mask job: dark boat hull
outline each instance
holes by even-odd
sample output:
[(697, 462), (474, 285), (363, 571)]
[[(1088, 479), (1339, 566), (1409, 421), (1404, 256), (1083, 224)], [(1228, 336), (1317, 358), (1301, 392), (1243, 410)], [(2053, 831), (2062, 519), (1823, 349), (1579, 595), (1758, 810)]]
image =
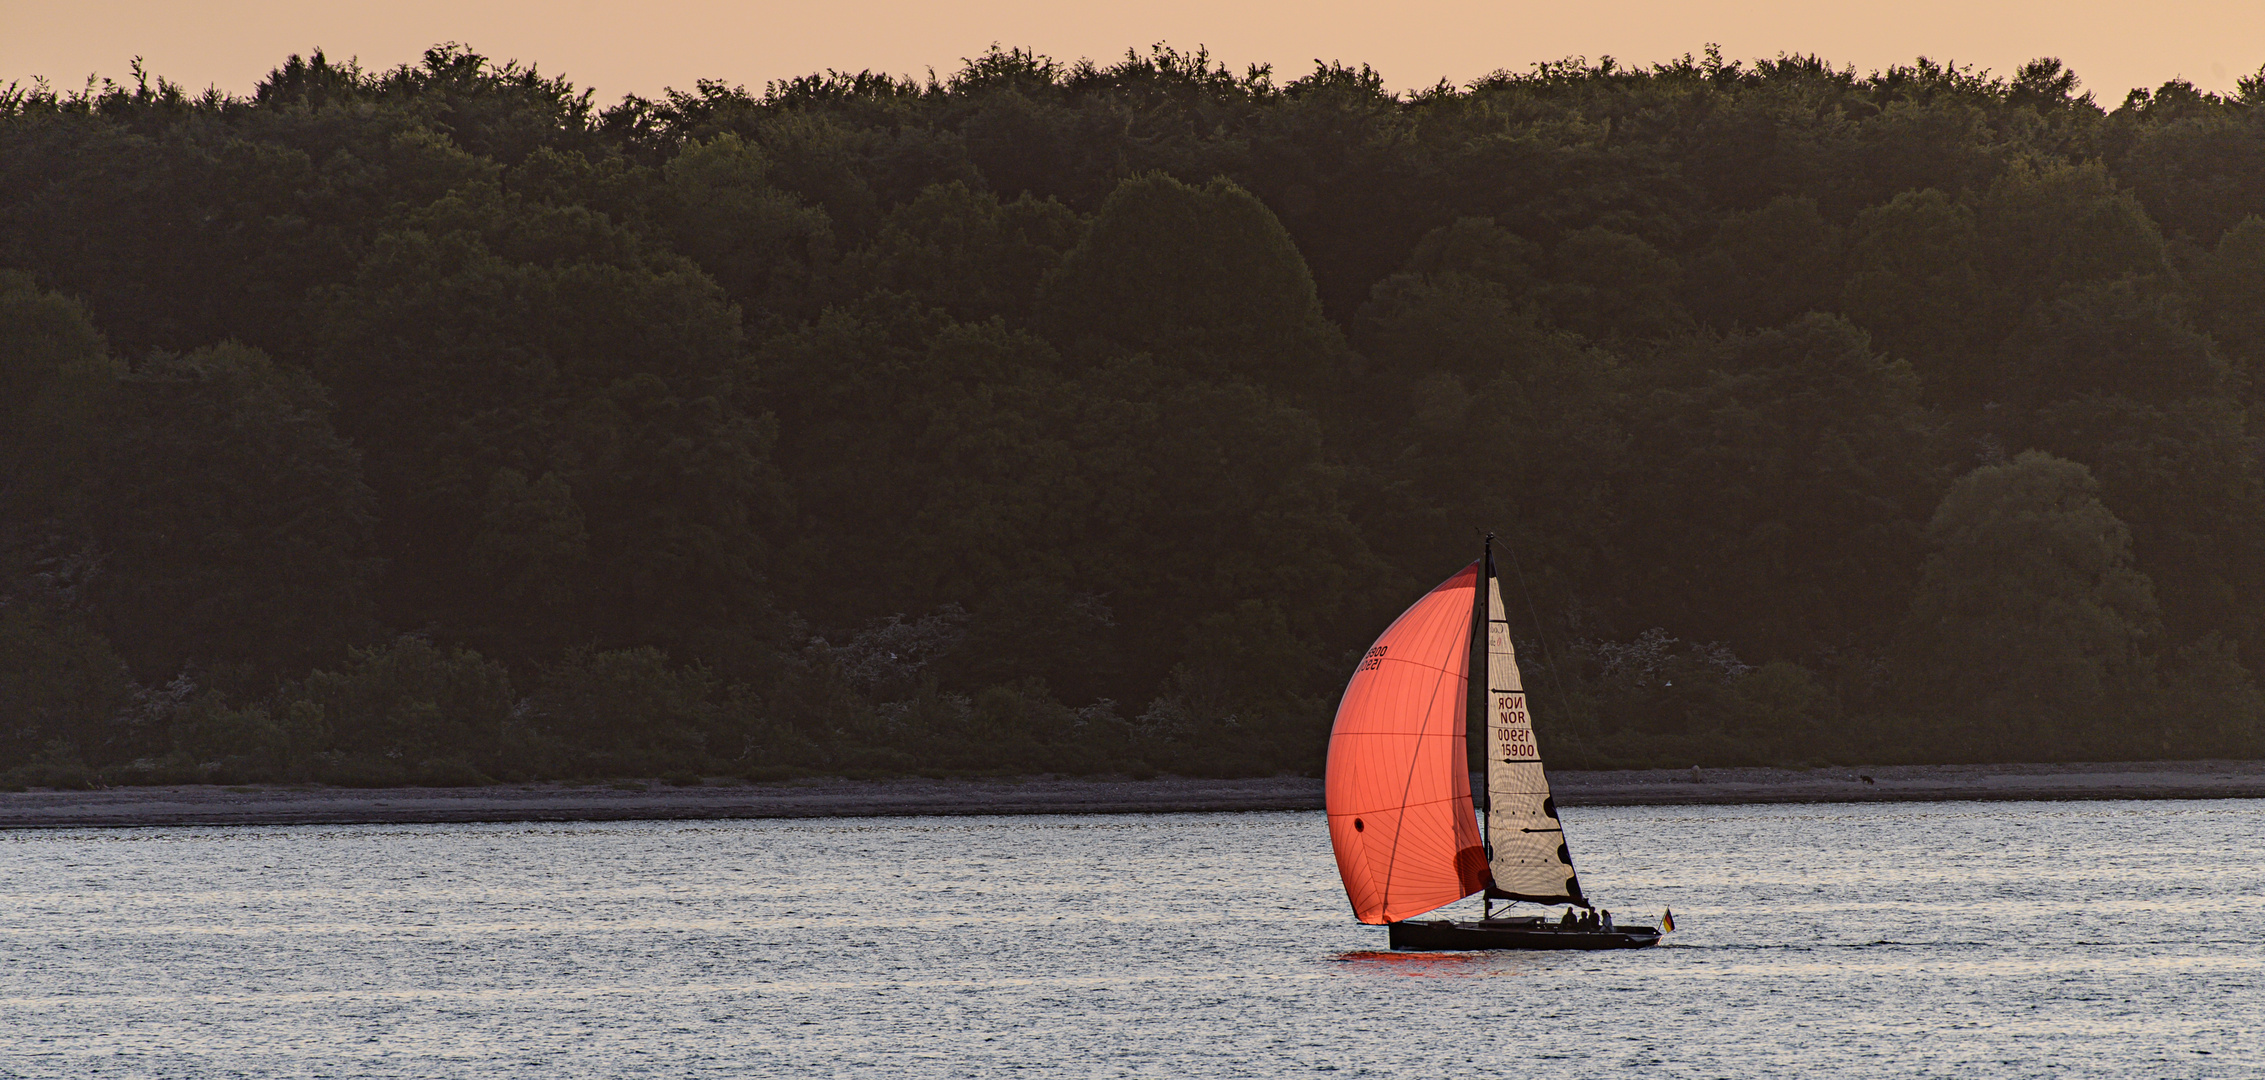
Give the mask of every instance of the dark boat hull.
[(1656, 928), (1639, 926), (1617, 927), (1612, 931), (1564, 928), (1538, 920), (1460, 922), (1448, 920), (1400, 921), (1388, 925), (1390, 947), (1396, 950), (1446, 951), (1475, 950), (1582, 950), (1647, 947), (1658, 944), (1661, 934)]

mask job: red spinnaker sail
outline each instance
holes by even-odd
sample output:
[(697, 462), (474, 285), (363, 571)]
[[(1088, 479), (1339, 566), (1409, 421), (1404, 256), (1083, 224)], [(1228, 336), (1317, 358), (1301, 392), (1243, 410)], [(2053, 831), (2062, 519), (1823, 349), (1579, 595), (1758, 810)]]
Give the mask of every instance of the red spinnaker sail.
[(1479, 566), (1476, 562), (1430, 592), (1401, 615), (1376, 642), (1353, 674), (1337, 712), (1328, 755), (1326, 804), (1332, 842), (1348, 897), (1360, 922), (1378, 924), (1407, 919), (1470, 895), (1488, 883), (1487, 862), (1471, 798), (1465, 736), (1469, 663)]

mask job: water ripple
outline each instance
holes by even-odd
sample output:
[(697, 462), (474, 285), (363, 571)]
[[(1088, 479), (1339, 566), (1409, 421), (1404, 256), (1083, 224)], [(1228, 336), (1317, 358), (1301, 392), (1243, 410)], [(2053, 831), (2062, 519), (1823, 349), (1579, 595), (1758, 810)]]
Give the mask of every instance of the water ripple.
[(1655, 950), (1588, 953), (1395, 954), (1345, 913), (1319, 814), (1271, 814), (73, 831), (0, 834), (0, 1077), (961, 1077), (1013, 1072), (1106, 1077), (1523, 1074), (1680, 1078), (1829, 1076), (2210, 1078), (2264, 1075), (2265, 803), (2222, 801), (1568, 809), (1584, 878), (1629, 922), (1673, 906), (1681, 929)]

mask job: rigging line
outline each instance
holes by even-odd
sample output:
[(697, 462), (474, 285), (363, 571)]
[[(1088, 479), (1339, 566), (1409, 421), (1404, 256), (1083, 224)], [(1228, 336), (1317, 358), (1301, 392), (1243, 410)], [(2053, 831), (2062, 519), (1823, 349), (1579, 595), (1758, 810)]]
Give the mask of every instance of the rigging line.
[(1570, 698), (1564, 688), (1561, 674), (1553, 653), (1548, 644), (1546, 634), (1542, 626), (1530, 587), (1523, 575), (1521, 566), (1513, 545), (1505, 537), (1504, 545), (1512, 560), (1514, 571), (1520, 579), (1521, 589), (1528, 602), (1530, 616), (1533, 620), (1538, 638), (1541, 642), (1545, 660), (1549, 665), (1552, 677), (1560, 695), (1559, 703), (1570, 706)]

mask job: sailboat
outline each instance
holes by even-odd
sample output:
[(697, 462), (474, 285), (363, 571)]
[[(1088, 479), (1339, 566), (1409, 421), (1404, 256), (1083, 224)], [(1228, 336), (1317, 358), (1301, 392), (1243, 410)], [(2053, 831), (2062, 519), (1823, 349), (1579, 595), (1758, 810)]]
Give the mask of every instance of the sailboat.
[[(1636, 948), (1657, 944), (1662, 933), (1654, 926), (1612, 926), (1592, 917), (1572, 918), (1572, 907), (1596, 911), (1582, 891), (1544, 771), (1496, 578), (1490, 534), (1482, 557), (1447, 579), (1397, 617), (1358, 663), (1339, 705), (1331, 735), (1325, 785), (1328, 826), (1346, 894), (1360, 923), (1387, 925), (1390, 947), (1415, 950)], [(1487, 814), (1482, 830), (1471, 793), (1465, 729), (1473, 705), (1485, 709)], [(1480, 891), (1485, 894), (1482, 918), (1474, 921), (1417, 918)], [(1493, 914), (1496, 900), (1569, 906), (1564, 919)]]

